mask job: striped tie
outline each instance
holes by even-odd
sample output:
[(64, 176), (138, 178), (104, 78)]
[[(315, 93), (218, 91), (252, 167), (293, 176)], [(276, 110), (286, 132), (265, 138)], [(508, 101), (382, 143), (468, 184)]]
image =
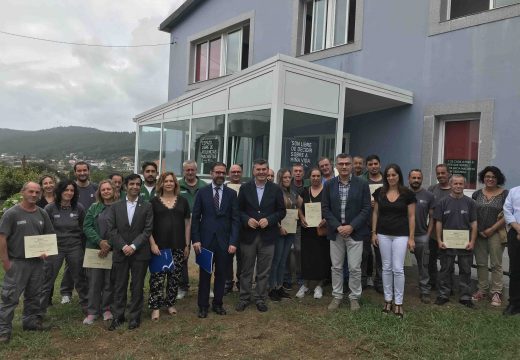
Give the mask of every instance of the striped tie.
[(219, 193), (220, 187), (215, 187), (214, 204), (216, 212), (217, 211), (219, 210), (219, 199), (220, 201)]

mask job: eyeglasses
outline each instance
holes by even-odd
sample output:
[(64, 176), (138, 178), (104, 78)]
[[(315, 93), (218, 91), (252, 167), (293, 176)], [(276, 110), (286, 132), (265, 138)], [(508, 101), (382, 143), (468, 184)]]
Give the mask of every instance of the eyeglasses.
[(485, 176), (484, 179), (489, 180), (496, 180), (496, 176)]

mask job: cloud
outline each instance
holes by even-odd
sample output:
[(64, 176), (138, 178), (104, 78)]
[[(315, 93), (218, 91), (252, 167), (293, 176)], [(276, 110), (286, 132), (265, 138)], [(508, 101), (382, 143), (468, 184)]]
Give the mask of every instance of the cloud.
[[(169, 46), (136, 48), (105, 48), (62, 45), (0, 35), (0, 114), (0, 128), (27, 129), (39, 129), (57, 126), (79, 125), (119, 131), (136, 130), (132, 119), (135, 115), (167, 101)], [(72, 42), (120, 45), (169, 43), (169, 34), (157, 30), (159, 25), (183, 0), (155, 0), (151, 1), (127, 0), (123, 2), (113, 1), (88, 0), (80, 2), (72, 0), (39, 2), (23, 0), (3, 0), (0, 6), (0, 30), (32, 36)]]

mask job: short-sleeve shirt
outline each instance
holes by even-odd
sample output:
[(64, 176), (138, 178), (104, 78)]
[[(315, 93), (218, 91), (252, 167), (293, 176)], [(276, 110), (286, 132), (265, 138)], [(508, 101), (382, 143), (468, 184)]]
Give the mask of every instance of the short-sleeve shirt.
[(481, 189), (476, 191), (472, 195), (473, 200), (475, 200), (477, 207), (477, 218), (478, 232), (483, 231), (492, 226), (498, 221), (498, 214), (502, 211), (504, 203), (508, 193), (508, 190), (505, 190), (501, 193), (495, 196), (488, 200)]
[(443, 229), (458, 230), (471, 230), (471, 223), (477, 220), (477, 213), (475, 201), (465, 195), (460, 198), (456, 198), (452, 196), (447, 196), (438, 202), (434, 210), (434, 219), (442, 222)]
[(428, 189), (428, 191), (432, 193), (434, 197), (435, 201), (434, 202), (434, 208), (437, 202), (438, 202), (449, 195), (451, 191), (451, 189), (442, 189), (439, 184), (434, 184), (436, 185), (431, 185)]
[(27, 212), (18, 204), (17, 204), (6, 211), (0, 221), (0, 233), (5, 235), (7, 239), (8, 256), (12, 259), (25, 259), (24, 237), (27, 236), (50, 234), (54, 233), (54, 229), (47, 213), (42, 209), (37, 207), (35, 212)]
[(96, 195), (95, 195), (98, 187), (97, 184), (91, 183), (89, 183), (89, 185), (85, 187), (80, 187), (79, 185), (77, 186), (78, 190), (78, 202), (82, 205), (84, 209), (88, 209), (95, 201), (96, 203)]
[(63, 207), (55, 203), (45, 206), (45, 211), (47, 212), (52, 223), (57, 236), (58, 247), (61, 248), (65, 247), (69, 248), (71, 247), (82, 246), (83, 232), (83, 226), (85, 215), (84, 207), (79, 203), (74, 207)]
[(434, 197), (432, 193), (424, 189), (421, 189), (417, 192), (415, 192), (416, 199), (417, 199), (415, 215), (415, 235), (419, 236), (427, 234), (428, 228), (428, 222), (429, 212), (434, 206)]
[(191, 214), (188, 201), (183, 196), (177, 196), (176, 205), (171, 209), (167, 208), (161, 201), (159, 197), (157, 196), (150, 201), (153, 211), (153, 236), (156, 243), (160, 249), (164, 249), (169, 248), (173, 250), (176, 249), (183, 249), (186, 247), (185, 226), (185, 220), (190, 218)]
[(389, 201), (386, 195), (382, 195), (381, 192), (382, 188), (378, 188), (373, 194), (374, 200), (378, 205), (378, 217), (376, 231), (381, 234), (396, 236), (409, 236), (408, 205), (416, 202), (416, 198), (414, 193), (407, 189), (399, 195), (399, 197), (393, 202)]

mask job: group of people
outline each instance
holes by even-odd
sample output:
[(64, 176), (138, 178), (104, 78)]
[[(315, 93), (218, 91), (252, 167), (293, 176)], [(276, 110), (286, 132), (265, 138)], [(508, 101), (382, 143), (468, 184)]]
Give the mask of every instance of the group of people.
[[(408, 172), (408, 187), (398, 164), (390, 164), (382, 171), (378, 155), (363, 157), (340, 154), (335, 159), (336, 177), (331, 160), (323, 158), (303, 176), (306, 169), (300, 164), (278, 170), (276, 176), (265, 159), (254, 160), (251, 181), (242, 182), (242, 167), (237, 163), (229, 167), (218, 161), (211, 166), (209, 185), (198, 177), (196, 161), (188, 160), (183, 163), (183, 177), (179, 180), (173, 172), (158, 173), (156, 163), (143, 163), (142, 174), (114, 175), (96, 185), (89, 181), (89, 164), (79, 161), (74, 165), (75, 179), (56, 182), (52, 176), (44, 176), (39, 183), (27, 182), (21, 190), (23, 200), (6, 212), (0, 221), (0, 260), (5, 271), (0, 308), (0, 342), (10, 341), (14, 311), (24, 292), (23, 330), (46, 330), (42, 318), (52, 301), (55, 280), (64, 261), (66, 265), (61, 289), (62, 303), (70, 302), (75, 287), (85, 317), (83, 323), (90, 326), (99, 318), (111, 322), (107, 330), (115, 330), (128, 320), (128, 329), (140, 327), (144, 302), (144, 282), (152, 256), (161, 256), (163, 250), (170, 249), (174, 266), (150, 274), (148, 304), (153, 322), (159, 320), (163, 308), (170, 315), (176, 315), (175, 302), (186, 295), (188, 284), (187, 260), (192, 248), (198, 256), (205, 248), (213, 253), (214, 272), (199, 270), (198, 318), (207, 318), (210, 307), (216, 315), (226, 315), (223, 297), (236, 286), (240, 292), (235, 311), (243, 311), (253, 302), (259, 312), (268, 311), (267, 300), (276, 301), (291, 297), (286, 283), (291, 283), (293, 266), (299, 288), (295, 296), (302, 299), (313, 287), (314, 298), (321, 299), (326, 283), (332, 284), (332, 298), (328, 310), (338, 309), (346, 292), (352, 311), (359, 310), (362, 291), (369, 285), (384, 294), (383, 312), (403, 317), (404, 283), (404, 264), (408, 249), (414, 253), (418, 265), (421, 302), (430, 303), (430, 292), (437, 287), (436, 305), (447, 303), (454, 287), (453, 277), (455, 258), (459, 264), (460, 304), (470, 307), (488, 297), (492, 306), (500, 306), (502, 299), (502, 255), (507, 242), (510, 260), (510, 295), (506, 315), (520, 314), (520, 186), (509, 191), (503, 188), (505, 177), (497, 167), (487, 166), (477, 175), (483, 187), (473, 193), (472, 199), (464, 195), (465, 177), (450, 173), (445, 163), (436, 166), (437, 183), (426, 190), (422, 186), (423, 175), (419, 168)], [(58, 255), (25, 258), (24, 237), (56, 233)], [(112, 257), (112, 269), (82, 268), (86, 249), (95, 250), (100, 258)], [(467, 237), (462, 249), (447, 247), (443, 238), (454, 231)], [(470, 271), (474, 256), (477, 264), (478, 288), (472, 292)], [(310, 224), (311, 208), (321, 212), (321, 221)], [(233, 260), (235, 255), (237, 262), (235, 279)], [(491, 268), (491, 283), (488, 278), (488, 261)], [(285, 221), (294, 216), (295, 226)], [(128, 285), (132, 299), (127, 305)]]

